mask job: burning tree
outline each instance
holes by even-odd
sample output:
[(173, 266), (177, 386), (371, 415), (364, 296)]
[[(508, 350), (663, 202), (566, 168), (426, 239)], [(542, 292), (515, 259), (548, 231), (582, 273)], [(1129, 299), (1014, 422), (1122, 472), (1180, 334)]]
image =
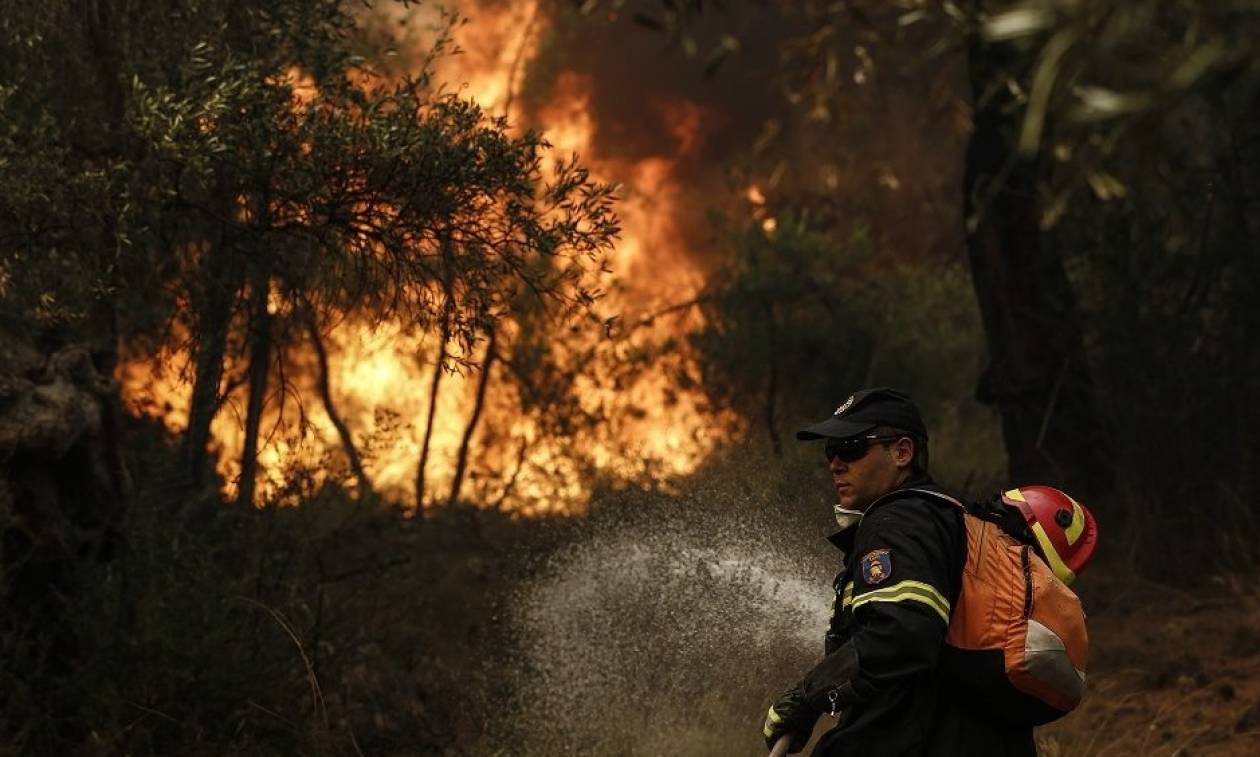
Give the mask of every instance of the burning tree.
[[(185, 407), (177, 492), (195, 495), (211, 467), (211, 424), (233, 397), (242, 396), (238, 502), (254, 503), (259, 451), (268, 412), (281, 413), (295, 394), (321, 398), (363, 493), (372, 489), (349, 428), (333, 405), (325, 341), (343, 324), (393, 326), (440, 342), (435, 371), (487, 368), (503, 344), (532, 324), (591, 314), (604, 257), (618, 231), (611, 187), (594, 182), (574, 159), (545, 164), (548, 145), (537, 133), (520, 134), (435, 82), (427, 66), (410, 77), (385, 76), (371, 65), (350, 4), (336, 0), (151, 4), (104, 0), (85, 6), (59, 1), (0, 19), (0, 349), (0, 441), (5, 466), (0, 488), (4, 527), (2, 586), (9, 608), (5, 668), (20, 678), (74, 670), (75, 646), (62, 615), (79, 594), (75, 566), (87, 555), (102, 559), (130, 495), (115, 376), (165, 361), (182, 375), (183, 396), (161, 398)], [(446, 49), (449, 20), (435, 31), (433, 57)]]
[[(371, 327), (387, 321), (438, 338), (437, 371), (474, 367), (479, 342), (491, 342), (530, 298), (560, 317), (587, 312), (600, 294), (593, 280), (617, 231), (610, 187), (594, 183), (574, 160), (543, 166), (547, 145), (538, 134), (512, 135), (505, 123), (436, 84), (427, 66), (411, 77), (385, 77), (366, 62), (350, 8), (336, 0), (318, 3), (189, 3), (161, 11), (104, 1), (84, 15), (69, 4), (55, 4), (33, 17), (6, 20), (3, 103), (4, 271), (6, 317), (27, 330), (70, 340), (91, 336), (102, 355), (101, 372), (111, 374), (121, 344), (140, 357), (188, 355), (187, 427), (182, 440), (188, 480), (197, 485), (207, 473), (212, 421), (238, 387), (245, 395), (238, 500), (252, 503), (264, 406), (270, 397), (292, 393), (293, 356), (309, 349), (318, 356), (316, 386), (363, 490), (371, 488), (348, 430), (332, 403), (323, 337), (341, 322)], [(431, 55), (441, 55), (449, 40), (439, 28)]]

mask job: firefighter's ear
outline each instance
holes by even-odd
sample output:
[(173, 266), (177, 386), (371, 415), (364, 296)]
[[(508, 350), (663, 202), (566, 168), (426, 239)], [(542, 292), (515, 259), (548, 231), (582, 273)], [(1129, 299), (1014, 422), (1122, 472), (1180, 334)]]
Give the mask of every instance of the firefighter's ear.
[(891, 447), (894, 461), (898, 467), (909, 467), (913, 461), (915, 450), (915, 443), (910, 437), (901, 437), (895, 441)]

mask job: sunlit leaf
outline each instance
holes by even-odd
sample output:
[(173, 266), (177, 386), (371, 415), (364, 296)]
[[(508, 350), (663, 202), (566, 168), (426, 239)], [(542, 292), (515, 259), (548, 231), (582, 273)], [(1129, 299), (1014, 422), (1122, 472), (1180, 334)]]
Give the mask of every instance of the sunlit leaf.
[(898, 25), (902, 27), (906, 27), (924, 20), (928, 15), (925, 10), (920, 9), (904, 14), (898, 18)]
[(1039, 33), (1049, 28), (1054, 23), (1054, 15), (1047, 8), (1027, 6), (995, 15), (987, 20), (983, 25), (983, 36), (990, 41), (999, 41), (1015, 39)]
[(706, 77), (714, 76), (723, 63), (728, 59), (730, 55), (739, 50), (739, 41), (731, 35), (724, 35), (718, 44), (710, 52), (706, 59), (704, 71)]
[(1121, 199), (1127, 195), (1127, 188), (1115, 177), (1103, 171), (1099, 171), (1089, 175), (1087, 180), (1096, 197), (1104, 202), (1114, 199)]
[(1093, 86), (1082, 86), (1075, 89), (1079, 104), (1069, 113), (1069, 119), (1076, 122), (1095, 122), (1141, 111), (1151, 106), (1154, 99), (1150, 93), (1140, 92), (1121, 93), (1106, 88)]

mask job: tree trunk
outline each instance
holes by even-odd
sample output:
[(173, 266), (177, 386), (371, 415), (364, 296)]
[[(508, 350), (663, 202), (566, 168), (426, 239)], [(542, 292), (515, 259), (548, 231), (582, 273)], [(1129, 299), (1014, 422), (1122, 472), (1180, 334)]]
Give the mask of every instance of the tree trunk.
[(1001, 50), (974, 40), (970, 49), (969, 71), (973, 97), (973, 130), (966, 154), (964, 188), (969, 262), (988, 347), (989, 362), (977, 390), (977, 399), (996, 408), (1001, 417), (1012, 484), (1046, 483), (1060, 486), (1085, 498), (1107, 491), (1111, 480), (1104, 432), (1085, 350), (1081, 318), (1061, 254), (1041, 234), (1037, 184), (1040, 166), (1039, 156), (1017, 157), (1015, 139), (1018, 124), (1010, 115), (1009, 96), (1001, 82), (1005, 68)]
[(497, 356), (496, 345), (497, 330), (492, 328), (489, 339), (478, 385), (474, 407), (460, 444), (456, 467), (449, 498), (448, 505), (452, 506), (457, 503), (466, 469), (471, 441), (481, 416), (492, 369)]
[(253, 284), (251, 294), (251, 311), (249, 381), (247, 410), (243, 448), (241, 455), (241, 469), (237, 504), (250, 507), (254, 501), (257, 471), (258, 441), (270, 370), (272, 341), (271, 328), (271, 315), (268, 309), (270, 278), (267, 274), (258, 274)]
[(432, 434), (435, 422), (437, 401), (446, 357), (446, 344), (450, 337), (449, 319), (444, 318), (442, 324), (437, 355), (431, 383), (428, 413), (418, 466), (415, 488), (416, 505), (417, 509), (423, 508), (426, 483), (426, 472)]
[(359, 498), (370, 497), (375, 494), (371, 481), (365, 470), (349, 429), (337, 411), (332, 396), (329, 374), (328, 356), (322, 340), (314, 314), (308, 309), (305, 319), (309, 337), (315, 350), (318, 362), (318, 387), (325, 411), (337, 432), (357, 481), (359, 489)]
[(417, 470), (415, 485), (415, 499), (417, 511), (423, 508), (426, 485), (426, 475), (432, 435), (435, 422), (440, 385), (447, 356), (447, 344), (452, 335), (455, 303), (454, 299), (452, 262), (453, 250), (451, 240), (444, 233), (441, 243), (443, 262), (443, 296), (442, 311), (437, 358), (434, 367), (430, 390), (428, 413)]
[[(241, 269), (233, 247), (235, 240), (225, 222), (215, 220), (212, 231), (207, 234), (206, 247), (197, 279), (200, 288), (192, 293), (196, 322), (193, 388), (189, 406), (189, 421), (183, 444), (184, 460), (189, 481), (194, 488), (203, 485), (209, 468), (207, 459), (211, 425), (221, 406), (220, 388), (222, 381), (230, 331), (238, 295), (243, 284)], [(222, 198), (219, 212), (225, 217), (231, 213), (232, 203), (221, 181), (218, 194)]]
[(208, 466), (208, 448), (211, 424), (220, 406), (220, 385), (222, 381), (228, 333), (235, 296), (234, 290), (230, 296), (212, 297), (200, 314), (195, 360), (195, 371), (189, 415), (189, 423), (184, 442), (186, 466), (190, 482), (195, 486), (203, 485)]

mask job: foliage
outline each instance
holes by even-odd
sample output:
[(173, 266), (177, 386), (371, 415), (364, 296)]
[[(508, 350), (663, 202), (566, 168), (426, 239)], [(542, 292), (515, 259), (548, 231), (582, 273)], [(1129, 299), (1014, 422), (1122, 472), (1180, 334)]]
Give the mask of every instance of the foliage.
[(1171, 550), (1200, 555), (1201, 563), (1232, 567), (1254, 563), (1258, 553), (1245, 536), (1257, 527), (1250, 502), (1256, 497), (1253, 431), (1260, 419), (1251, 404), (1240, 400), (1260, 388), (1254, 344), (1260, 336), (1260, 268), (1250, 250), (1257, 233), (1251, 188), (1260, 176), (1253, 84), (1238, 80), (1188, 95), (1173, 107), (1145, 115), (1141, 134), (1121, 140), (1106, 160), (1106, 170), (1127, 193), (1121, 198), (1080, 198), (1073, 203), (1054, 233), (1072, 254), (1073, 276), (1089, 314), (1092, 351), (1108, 400), (1108, 421), (1122, 451), (1117, 463), (1129, 504), (1126, 520), (1145, 568), (1160, 575), (1170, 567), (1159, 557)]
[[(198, 478), (211, 421), (233, 386), (249, 386), (243, 480), (250, 484), (262, 408), (273, 384), (286, 396), (285, 362), (293, 348), (349, 319), (368, 324), (389, 320), (459, 345), (438, 356), (444, 369), (475, 364), (478, 347), (530, 297), (558, 321), (592, 313), (605, 254), (618, 231), (611, 187), (593, 182), (574, 158), (544, 164), (548, 144), (537, 134), (512, 135), (507, 124), (433, 83), (428, 68), (395, 79), (384, 76), (356, 53), (354, 8), (341, 0), (276, 3), (189, 2), (162, 9), (123, 0), (109, 0), (84, 15), (72, 4), (53, 4), (36, 15), (5, 19), (0, 40), (0, 275), (5, 319), (67, 338), (92, 338), (112, 353), (119, 341), (146, 344), (148, 354), (187, 349), (193, 356), (187, 375), (192, 394), (188, 440), (193, 475)], [(441, 54), (449, 40), (441, 29), (433, 55)]]
[[(24, 754), (255, 755), (364, 755), (470, 754), (487, 712), (480, 666), (502, 643), (499, 625), (491, 620), (505, 597), (486, 588), (515, 569), (506, 547), (516, 540), (536, 540), (539, 526), (515, 525), (492, 513), (450, 509), (426, 519), (407, 519), (398, 510), (363, 506), (345, 494), (346, 479), (315, 477), (316, 468), (288, 470), (291, 494), (302, 497), (305, 507), (230, 508), (215, 495), (187, 496), (174, 446), (150, 427), (136, 427), (128, 437), (128, 461), (139, 483), (122, 531), (127, 548), (109, 563), (78, 562), (71, 567), (83, 592), (62, 620), (79, 640), (69, 670), (60, 670), (56, 660), (30, 661), (29, 677), (8, 666), (0, 677), (0, 696), (4, 697), (0, 752)], [(29, 642), (8, 612), (0, 626), (0, 649)]]
[(1164, 558), (1175, 550), (1194, 564), (1219, 569), (1255, 563), (1258, 552), (1238, 534), (1252, 532), (1256, 525), (1249, 503), (1256, 496), (1251, 431), (1260, 418), (1237, 399), (1256, 389), (1257, 297), (1260, 274), (1248, 250), (1256, 236), (1252, 196), (1260, 165), (1255, 100), (1260, 74), (1254, 49), (1260, 11), (1251, 3), (1211, 4), (1153, 0), (1134, 3), (1033, 2), (996, 5), (981, 27), (991, 45), (1007, 52), (1008, 64), (994, 81), (1018, 95), (1020, 151), (1040, 155), (1048, 167), (1039, 185), (1042, 229), (1065, 254), (1086, 318), (1089, 349), (1115, 445), (1122, 520), (1141, 568), (1158, 577), (1177, 569)]
[[(1258, 559), (1244, 537), (1256, 525), (1248, 503), (1256, 497), (1253, 433), (1258, 418), (1240, 398), (1255, 390), (1256, 289), (1260, 276), (1249, 253), (1257, 233), (1253, 203), (1257, 158), (1255, 96), (1260, 80), (1255, 47), (1260, 20), (1255, 3), (1202, 3), (1171, 0), (1080, 2), (1049, 0), (952, 2), (833, 3), (804, 0), (789, 5), (805, 30), (786, 44), (781, 77), (788, 100), (827, 134), (843, 128), (836, 118), (855, 103), (854, 86), (902, 88), (907, 74), (919, 79), (939, 79), (965, 127), (985, 128), (989, 146), (1005, 141), (1010, 147), (979, 185), (965, 187), (975, 213), (965, 221), (973, 232), (993, 198), (985, 183), (1020, 173), (1032, 178), (1019, 190), (1031, 211), (1022, 239), (1065, 263), (1071, 282), (1071, 308), (1079, 311), (1105, 439), (1080, 433), (1074, 420), (1047, 410), (1041, 423), (1086, 445), (1102, 444), (1115, 488), (1094, 507), (1105, 514), (1109, 540), (1125, 541), (1142, 569), (1158, 576), (1180, 568), (1165, 559), (1173, 551), (1205, 571)], [(681, 41), (691, 35), (700, 14), (721, 16), (707, 2), (645, 3), (651, 26)], [(977, 294), (1003, 299), (1027, 295), (1021, 283), (1007, 280), (1004, 292), (979, 291), (1000, 279), (977, 279)], [(962, 58), (973, 89), (969, 94), (955, 64)], [(987, 109), (1001, 119), (981, 125), (972, 118)], [(1069, 333), (1070, 323), (1057, 329), (1047, 311), (1047, 334)]]
[(876, 306), (875, 295), (859, 272), (872, 253), (860, 229), (848, 243), (837, 244), (811, 229), (807, 219), (779, 218), (773, 233), (756, 224), (727, 226), (731, 260), (711, 277), (701, 295), (706, 327), (689, 337), (698, 354), (705, 387), (717, 405), (738, 410), (758, 432), (764, 431), (778, 448), (784, 417), (796, 420), (814, 415), (834, 402), (837, 388), (861, 385), (869, 375), (881, 329), (867, 317)]
[[(480, 355), (487, 376), (496, 334), (506, 355), (519, 326), (592, 320), (604, 258), (618, 230), (611, 187), (594, 182), (576, 159), (551, 160), (541, 135), (519, 133), (433, 81), (428, 68), (391, 78), (362, 57), (354, 4), (340, 0), (262, 2), (101, 0), (86, 7), (60, 1), (0, 18), (0, 326), (48, 353), (67, 343), (88, 343), (107, 395), (84, 411), (101, 429), (62, 461), (5, 451), (4, 476), (24, 465), (55, 485), (40, 500), (4, 502), (2, 648), (6, 666), (2, 734), (22, 751), (180, 753), (358, 751), (353, 733), (334, 718), (368, 718), (376, 753), (436, 749), (455, 709), (383, 714), (388, 694), (437, 663), (412, 647), (386, 650), (395, 667), (365, 684), (348, 662), (331, 679), (369, 689), (371, 715), (338, 715), (333, 699), (350, 694), (318, 690), (322, 666), (337, 667), (320, 634), (341, 635), (356, 666), (382, 651), (352, 630), (361, 619), (387, 617), (389, 594), (361, 597), (362, 584), (331, 578), (388, 549), (338, 529), (364, 514), (348, 508), (335, 474), (321, 490), (311, 469), (298, 470), (274, 502), (304, 501), (303, 511), (225, 511), (197, 475), (205, 469), (210, 423), (233, 392), (248, 387), (242, 481), (252, 486), (265, 404), (295, 391), (287, 373), (309, 341), (350, 320), (371, 325), (388, 319), (411, 331), (442, 335), (436, 371), (470, 368)], [(127, 524), (92, 509), (86, 487), (100, 447), (112, 454), (133, 453), (114, 408), (120, 347), (156, 362), (177, 354), (192, 396), (181, 472), (163, 449), (160, 471), (132, 459), (139, 488), (123, 505)], [(76, 552), (82, 531), (122, 529), (119, 559)], [(49, 563), (15, 578), (28, 554), (19, 525), (62, 521), (40, 533)], [(25, 615), (16, 595), (43, 590), (57, 596), (46, 616)], [(363, 612), (331, 621), (319, 614), (322, 599)], [(365, 510), (377, 529), (399, 517)], [(432, 54), (447, 51), (449, 18)], [(291, 561), (306, 561), (302, 579), (290, 579)], [(234, 534), (242, 527), (260, 540), (246, 544)], [(454, 673), (428, 676), (453, 686)], [(328, 553), (358, 549), (343, 560)]]
[(760, 223), (725, 226), (732, 259), (710, 278), (701, 297), (706, 326), (689, 338), (699, 357), (704, 388), (715, 404), (739, 411), (755, 437), (764, 434), (772, 451), (781, 456), (794, 431), (843, 399), (836, 393), (852, 387), (886, 384), (900, 386), (917, 399), (932, 429), (933, 470), (943, 481), (972, 491), (996, 487), (1004, 459), (993, 418), (965, 399), (982, 365), (978, 341), (979, 323), (964, 271), (957, 264), (889, 264), (876, 256), (862, 226), (857, 227), (848, 241), (818, 230), (808, 217), (777, 217), (771, 233)]

